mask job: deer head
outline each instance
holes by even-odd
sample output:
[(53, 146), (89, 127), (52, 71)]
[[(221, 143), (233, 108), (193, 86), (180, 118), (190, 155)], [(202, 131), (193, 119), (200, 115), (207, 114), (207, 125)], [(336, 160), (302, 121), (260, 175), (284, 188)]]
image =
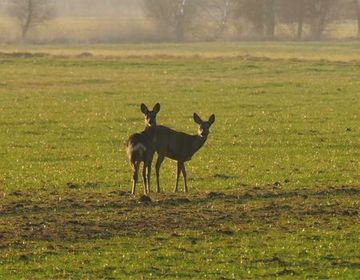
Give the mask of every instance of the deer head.
[(150, 111), (145, 104), (141, 104), (141, 111), (144, 115), (145, 119), (145, 125), (151, 127), (157, 126), (156, 125), (156, 116), (157, 114), (160, 110), (160, 105), (158, 102), (153, 108), (153, 109), (154, 110)]
[(198, 131), (198, 135), (203, 138), (207, 138), (207, 137), (209, 134), (211, 125), (215, 122), (215, 116), (213, 113), (210, 117), (208, 121), (203, 121), (195, 112), (193, 116), (195, 123), (197, 123), (199, 126)]

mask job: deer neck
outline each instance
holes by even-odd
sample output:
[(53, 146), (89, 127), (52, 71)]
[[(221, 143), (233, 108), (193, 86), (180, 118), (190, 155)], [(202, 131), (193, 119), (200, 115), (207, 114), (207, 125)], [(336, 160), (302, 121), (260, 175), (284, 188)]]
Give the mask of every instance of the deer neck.
[(156, 126), (152, 126), (146, 125), (144, 131), (148, 136), (153, 137), (155, 133)]
[(202, 137), (198, 135), (194, 135), (193, 138), (192, 146), (191, 146), (193, 154), (195, 153), (203, 146), (207, 139), (207, 137)]

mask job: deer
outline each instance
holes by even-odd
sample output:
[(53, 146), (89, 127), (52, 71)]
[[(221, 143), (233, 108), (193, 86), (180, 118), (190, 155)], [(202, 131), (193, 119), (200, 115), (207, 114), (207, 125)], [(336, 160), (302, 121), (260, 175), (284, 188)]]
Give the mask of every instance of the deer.
[(176, 182), (174, 192), (178, 191), (180, 173), (182, 173), (184, 180), (184, 192), (188, 193), (187, 174), (185, 168), (185, 162), (190, 161), (195, 153), (203, 146), (206, 141), (210, 131), (209, 130), (212, 125), (215, 121), (215, 116), (213, 113), (207, 121), (203, 121), (198, 114), (194, 113), (193, 116), (194, 121), (199, 125), (197, 135), (191, 135), (181, 132), (176, 131), (168, 127), (159, 125), (155, 127), (155, 132), (152, 136), (155, 149), (158, 155), (156, 163), (157, 192), (160, 192), (160, 168), (165, 158), (169, 158), (173, 160), (177, 161), (177, 169)]
[(140, 108), (145, 118), (145, 129), (141, 132), (132, 134), (128, 139), (126, 146), (126, 150), (127, 154), (132, 170), (132, 195), (135, 195), (135, 191), (138, 180), (138, 175), (141, 162), (143, 163), (143, 168), (142, 172), (144, 191), (144, 195), (147, 195), (150, 191), (150, 187), (151, 167), (154, 154), (155, 150), (152, 139), (155, 132), (156, 122), (156, 116), (160, 110), (160, 104), (158, 103), (152, 108), (154, 109), (150, 111), (145, 104), (141, 104)]

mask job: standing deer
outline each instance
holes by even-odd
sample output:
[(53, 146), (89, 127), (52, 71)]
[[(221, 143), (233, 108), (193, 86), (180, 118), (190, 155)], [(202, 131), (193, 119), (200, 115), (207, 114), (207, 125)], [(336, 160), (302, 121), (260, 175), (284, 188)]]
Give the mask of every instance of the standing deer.
[(151, 165), (155, 149), (152, 139), (155, 132), (156, 124), (156, 116), (160, 109), (160, 105), (158, 102), (150, 112), (145, 104), (141, 104), (141, 111), (145, 117), (145, 128), (142, 132), (131, 135), (127, 141), (126, 150), (133, 173), (132, 180), (133, 178), (132, 193), (134, 196), (135, 192), (136, 186), (138, 179), (138, 175), (140, 164), (143, 161), (143, 171), (142, 173), (144, 189), (145, 196), (150, 190)]
[(176, 184), (174, 190), (177, 193), (180, 173), (182, 172), (185, 184), (184, 191), (188, 193), (187, 176), (184, 163), (190, 160), (195, 153), (203, 146), (207, 139), (211, 125), (215, 122), (215, 114), (211, 115), (208, 121), (204, 121), (194, 112), (193, 119), (199, 126), (197, 135), (191, 135), (181, 132), (175, 131), (165, 126), (156, 126), (155, 132), (153, 140), (158, 157), (156, 164), (157, 192), (160, 192), (160, 184), (159, 177), (161, 165), (165, 157), (172, 159), (177, 161), (177, 169)]

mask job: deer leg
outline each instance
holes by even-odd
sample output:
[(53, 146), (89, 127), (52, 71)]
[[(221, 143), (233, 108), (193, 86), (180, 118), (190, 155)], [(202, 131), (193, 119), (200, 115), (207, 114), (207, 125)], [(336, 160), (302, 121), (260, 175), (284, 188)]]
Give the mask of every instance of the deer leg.
[(182, 175), (183, 173), (185, 187), (184, 188), (184, 192), (187, 193), (188, 191), (187, 178), (187, 174), (186, 172), (184, 163), (181, 163)]
[(133, 179), (132, 194), (135, 195), (136, 184), (138, 180), (139, 163), (137, 162), (136, 162), (132, 164), (133, 174)]
[(151, 171), (152, 167), (153, 155), (155, 154), (151, 153), (153, 154), (151, 155), (147, 164), (147, 192), (150, 193), (151, 191), (150, 185)]
[(147, 191), (149, 194), (151, 190), (150, 189), (150, 185), (151, 169), (151, 162), (147, 167)]
[(177, 192), (178, 190), (179, 177), (182, 170), (181, 163), (179, 162), (177, 162), (177, 169), (176, 184), (174, 190), (174, 192)]
[(146, 168), (147, 170), (146, 165), (144, 161), (142, 175), (143, 179), (144, 195), (147, 195), (147, 183)]
[(160, 169), (161, 165), (164, 159), (164, 156), (158, 155), (157, 161), (156, 164), (156, 170), (157, 186), (157, 191), (159, 194), (160, 190), (160, 179), (159, 181)]

